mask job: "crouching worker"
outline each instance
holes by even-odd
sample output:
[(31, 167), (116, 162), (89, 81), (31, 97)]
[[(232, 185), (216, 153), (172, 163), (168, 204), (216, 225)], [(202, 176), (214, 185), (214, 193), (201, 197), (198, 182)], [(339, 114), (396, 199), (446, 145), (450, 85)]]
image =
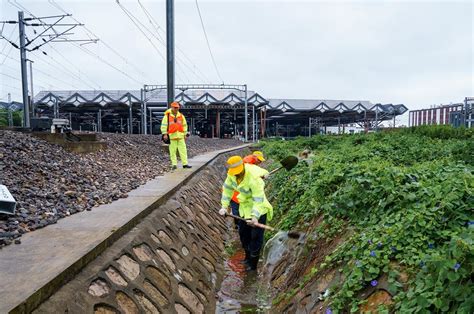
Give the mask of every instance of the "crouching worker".
[[(261, 151), (254, 151), (253, 153), (243, 158), (243, 162), (246, 163), (250, 164), (259, 165), (265, 160)], [(233, 195), (230, 202), (231, 211), (233, 215), (238, 216), (239, 216), (239, 203), (238, 196), (239, 192), (238, 191), (234, 191)], [(268, 171), (262, 168), (260, 171), (261, 171), (261, 176), (264, 180), (268, 175)], [(238, 229), (240, 224), (240, 221), (236, 218), (234, 218), (235, 226), (236, 229)]]
[(265, 183), (261, 177), (267, 171), (255, 165), (249, 164), (245, 164), (240, 156), (232, 156), (227, 161), (226, 165), (228, 169), (227, 177), (223, 185), (221, 203), (222, 207), (219, 211), (219, 214), (224, 215), (228, 212), (228, 208), (234, 191), (240, 192), (237, 197), (239, 202), (239, 215), (248, 221), (241, 221), (239, 225), (239, 235), (242, 246), (245, 252), (245, 258), (244, 262), (247, 270), (256, 270), (260, 254), (264, 240), (264, 230), (253, 225), (258, 222), (264, 224), (272, 219), (273, 213), (273, 208), (266, 198), (264, 189)]

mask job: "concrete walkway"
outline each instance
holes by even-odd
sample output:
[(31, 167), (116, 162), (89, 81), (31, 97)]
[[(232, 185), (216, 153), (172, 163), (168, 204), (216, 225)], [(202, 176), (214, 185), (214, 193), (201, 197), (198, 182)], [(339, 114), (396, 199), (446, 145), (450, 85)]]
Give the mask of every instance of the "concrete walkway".
[(115, 241), (131, 229), (144, 217), (163, 203), (180, 187), (184, 184), (196, 173), (220, 154), (247, 147), (247, 144), (230, 149), (216, 151), (197, 156), (189, 160), (192, 169), (179, 169), (156, 178), (130, 192), (128, 198), (94, 208), (91, 212), (82, 212), (60, 220), (55, 224), (26, 234), (22, 236), (20, 245), (10, 245), (0, 250), (0, 313), (17, 312), (29, 312), (35, 308), (66, 282), (73, 278), (83, 267), (93, 260)]

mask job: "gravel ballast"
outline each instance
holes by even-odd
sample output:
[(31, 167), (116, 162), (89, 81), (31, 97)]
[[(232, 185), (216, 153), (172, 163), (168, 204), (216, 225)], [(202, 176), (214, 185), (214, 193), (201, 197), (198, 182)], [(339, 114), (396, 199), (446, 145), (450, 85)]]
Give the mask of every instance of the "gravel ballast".
[[(106, 150), (87, 154), (77, 154), (66, 151), (59, 145), (52, 144), (28, 134), (4, 130), (0, 130), (0, 184), (6, 185), (17, 202), (16, 215), (0, 215), (0, 247), (14, 243), (19, 244), (21, 235), (57, 222), (57, 220), (82, 211), (126, 197), (128, 192), (145, 183), (149, 180), (170, 170), (169, 149), (161, 144), (160, 136), (116, 134), (105, 133), (98, 135), (99, 139), (106, 142), (108, 146)], [(241, 145), (241, 141), (231, 140), (205, 139), (197, 137), (191, 137), (187, 140), (188, 158), (207, 152)]]

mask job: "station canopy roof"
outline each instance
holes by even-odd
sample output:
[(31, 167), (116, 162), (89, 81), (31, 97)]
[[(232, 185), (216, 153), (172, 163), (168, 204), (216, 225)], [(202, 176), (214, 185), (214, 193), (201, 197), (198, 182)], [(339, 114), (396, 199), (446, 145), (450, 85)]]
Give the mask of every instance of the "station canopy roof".
[[(52, 107), (57, 100), (61, 107), (69, 106), (80, 107), (89, 107), (94, 106), (98, 109), (113, 109), (119, 105), (128, 106), (141, 103), (141, 99), (140, 90), (84, 90), (80, 91), (70, 90), (64, 90), (60, 91), (41, 91), (35, 97), (35, 104), (40, 107)], [(234, 105), (239, 104), (244, 104), (245, 95), (243, 91), (237, 90), (186, 90), (184, 91), (176, 89), (175, 92), (175, 99), (184, 105), (189, 104), (201, 104), (205, 105), (218, 104)], [(146, 93), (146, 101), (148, 105), (167, 105), (166, 89), (158, 89)], [(261, 106), (268, 101), (253, 91), (248, 91), (248, 102), (250, 105)]]
[(18, 102), (14, 101), (10, 102), (11, 103), (7, 102), (0, 101), (0, 109), (10, 110), (11, 111), (15, 111), (22, 110), (23, 108), (23, 103)]
[(293, 118), (296, 116), (303, 116), (300, 114), (305, 113), (305, 117), (323, 118), (344, 117), (367, 116), (371, 119), (376, 113), (382, 119), (386, 116), (400, 115), (404, 113), (409, 109), (402, 104), (374, 104), (369, 101), (363, 100), (331, 100), (293, 99), (270, 99), (266, 107), (270, 119), (276, 119)]
[[(379, 120), (386, 120), (409, 111), (403, 104), (375, 104), (366, 100), (334, 100), (312, 99), (268, 99), (253, 91), (248, 91), (248, 104), (265, 110), (267, 120), (284, 121), (303, 121), (309, 118), (321, 119), (321, 121), (337, 121), (343, 123), (347, 123), (359, 121), (366, 119), (374, 119), (377, 115)], [(141, 104), (141, 90), (64, 90), (60, 91), (40, 91), (35, 98), (35, 104), (40, 108), (52, 108), (57, 100), (60, 110), (71, 111), (83, 111), (105, 109), (126, 110), (131, 106), (135, 109), (139, 109)], [(174, 98), (183, 105), (183, 109), (196, 109), (211, 108), (228, 109), (241, 109), (244, 104), (245, 95), (243, 91), (239, 89), (176, 89)], [(155, 89), (146, 93), (147, 106), (157, 106), (166, 107), (166, 89)]]

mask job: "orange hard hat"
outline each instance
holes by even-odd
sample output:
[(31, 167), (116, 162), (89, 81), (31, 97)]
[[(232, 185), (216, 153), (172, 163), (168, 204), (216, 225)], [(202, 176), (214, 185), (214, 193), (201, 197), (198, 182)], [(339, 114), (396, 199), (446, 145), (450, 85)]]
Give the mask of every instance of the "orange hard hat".
[(179, 109), (180, 108), (180, 104), (177, 102), (172, 102), (170, 106), (173, 108), (178, 108)]

